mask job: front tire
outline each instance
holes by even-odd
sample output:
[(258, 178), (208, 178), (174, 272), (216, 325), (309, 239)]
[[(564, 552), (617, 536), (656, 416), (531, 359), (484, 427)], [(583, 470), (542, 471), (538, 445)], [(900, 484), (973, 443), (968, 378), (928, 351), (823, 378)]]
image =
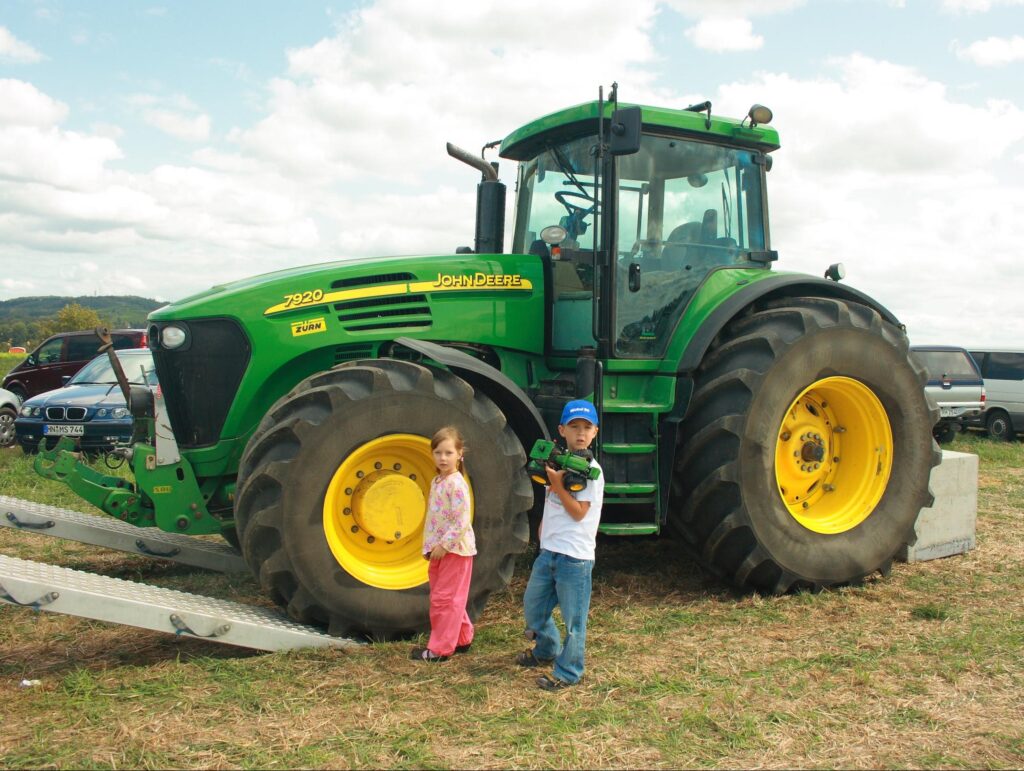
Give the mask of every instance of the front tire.
[(382, 640), (429, 628), (427, 565), (421, 554), (423, 512), (434, 469), (429, 443), (436, 429), (454, 424), (465, 437), (467, 475), (475, 499), (474, 529), (478, 552), (475, 558), (467, 612), (475, 620), (493, 591), (506, 587), (512, 576), (515, 555), (525, 549), (528, 535), (527, 512), (534, 502), (523, 448), (494, 403), (452, 373), (398, 360), (381, 359), (351, 362), (306, 379), (273, 406), (249, 443), (240, 465), (236, 522), (243, 555), (269, 595), (299, 622), (326, 624), (332, 634), (361, 634)]
[(775, 593), (855, 582), (876, 571), (886, 572), (896, 551), (913, 540), (913, 527), (920, 509), (932, 503), (928, 488), (930, 469), (942, 459), (930, 433), (938, 415), (924, 396), (925, 374), (910, 360), (907, 336), (872, 309), (853, 302), (819, 297), (776, 300), (731, 323), (719, 336), (695, 374), (695, 392), (682, 428), (669, 509), (669, 523), (706, 567), (738, 585)]

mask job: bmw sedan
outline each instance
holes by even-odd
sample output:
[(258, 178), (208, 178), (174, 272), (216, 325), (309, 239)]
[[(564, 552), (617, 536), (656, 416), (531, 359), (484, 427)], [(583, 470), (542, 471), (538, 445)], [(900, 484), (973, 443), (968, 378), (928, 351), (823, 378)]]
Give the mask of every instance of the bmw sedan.
[[(130, 441), (132, 434), (132, 420), (109, 358), (104, 354), (93, 360), (67, 381), (64, 387), (29, 398), (21, 406), (15, 425), (17, 440), (25, 453), (35, 453), (43, 439), (49, 449), (63, 436), (72, 437), (80, 450), (100, 452), (112, 449), (114, 445)], [(129, 384), (156, 386), (156, 379), (151, 352), (147, 349), (129, 349), (116, 352)]]

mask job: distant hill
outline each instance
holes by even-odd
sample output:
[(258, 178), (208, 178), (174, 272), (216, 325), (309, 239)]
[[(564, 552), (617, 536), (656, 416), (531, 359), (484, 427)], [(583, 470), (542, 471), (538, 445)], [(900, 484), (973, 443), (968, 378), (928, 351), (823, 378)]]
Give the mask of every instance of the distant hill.
[(27, 323), (43, 318), (54, 317), (64, 306), (73, 303), (95, 310), (101, 318), (115, 322), (117, 326), (137, 328), (144, 326), (147, 315), (153, 310), (166, 304), (153, 299), (136, 296), (82, 296), (78, 297), (44, 296), (23, 297), (0, 301), (0, 322), (21, 321)]

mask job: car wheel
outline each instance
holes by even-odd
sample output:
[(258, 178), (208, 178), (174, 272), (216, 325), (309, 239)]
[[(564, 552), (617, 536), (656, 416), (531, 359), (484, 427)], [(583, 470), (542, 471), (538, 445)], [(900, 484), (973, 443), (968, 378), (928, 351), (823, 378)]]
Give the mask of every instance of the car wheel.
[(3, 406), (0, 410), (0, 447), (8, 447), (14, 444), (16, 440), (15, 427), (15, 422), (17, 415), (16, 411), (12, 408)]
[(957, 432), (953, 425), (947, 423), (945, 424), (938, 424), (933, 429), (933, 435), (937, 443), (942, 444), (947, 444), (951, 442), (955, 439)]
[(989, 414), (986, 420), (986, 429), (990, 437), (999, 441), (1009, 441), (1012, 437), (1013, 433), (1008, 415), (1004, 412), (998, 410)]

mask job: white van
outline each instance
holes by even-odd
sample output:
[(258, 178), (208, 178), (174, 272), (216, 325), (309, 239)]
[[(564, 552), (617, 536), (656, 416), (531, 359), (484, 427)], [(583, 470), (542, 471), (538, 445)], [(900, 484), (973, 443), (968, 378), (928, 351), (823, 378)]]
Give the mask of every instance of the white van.
[(987, 398), (986, 408), (976, 423), (984, 426), (991, 437), (1009, 441), (1019, 432), (1024, 432), (1024, 349), (1000, 348), (969, 348), (970, 352), (981, 370), (986, 388)]

